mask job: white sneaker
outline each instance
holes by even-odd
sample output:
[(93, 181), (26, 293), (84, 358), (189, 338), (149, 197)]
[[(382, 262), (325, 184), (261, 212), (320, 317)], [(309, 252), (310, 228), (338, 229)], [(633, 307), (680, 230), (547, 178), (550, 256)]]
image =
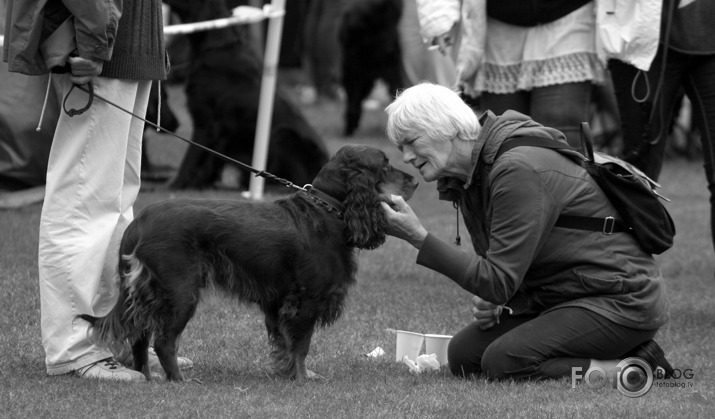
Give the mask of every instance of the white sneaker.
[(145, 376), (141, 373), (123, 366), (112, 357), (110, 357), (99, 361), (74, 371), (74, 374), (81, 378), (92, 378), (102, 380), (112, 380), (136, 382), (137, 381), (146, 381)]

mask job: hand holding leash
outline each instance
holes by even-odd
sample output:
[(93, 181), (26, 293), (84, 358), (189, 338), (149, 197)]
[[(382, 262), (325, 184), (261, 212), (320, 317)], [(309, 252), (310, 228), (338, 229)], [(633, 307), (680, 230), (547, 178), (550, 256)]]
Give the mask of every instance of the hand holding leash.
[(68, 63), (70, 67), (71, 74), (70, 78), (74, 84), (83, 85), (93, 81), (102, 72), (103, 66), (103, 61), (96, 61), (87, 59), (77, 56), (70, 56), (68, 59)]
[(475, 295), (472, 299), (473, 306), (472, 313), (480, 329), (486, 330), (500, 323), (500, 316), (505, 308), (512, 315), (512, 309), (504, 305), (497, 305), (482, 299)]
[(475, 295), (472, 299), (472, 303), (474, 307), (472, 307), (472, 313), (475, 320), (481, 330), (486, 330), (498, 323), (498, 314), (500, 314), (501, 310), (497, 313), (499, 306), (482, 299)]
[[(65, 113), (71, 117), (82, 114), (90, 108), (93, 102), (94, 94), (93, 82), (95, 78), (101, 74), (103, 67), (103, 61), (96, 61), (87, 59), (77, 56), (71, 56), (67, 58), (67, 65), (71, 73), (70, 78), (73, 83), (72, 87), (65, 97), (63, 103), (63, 109)], [(75, 86), (80, 86), (80, 89), (86, 91), (89, 95), (88, 102), (83, 108), (77, 109), (67, 109), (66, 104), (71, 92)], [(84, 84), (87, 88), (81, 88)]]

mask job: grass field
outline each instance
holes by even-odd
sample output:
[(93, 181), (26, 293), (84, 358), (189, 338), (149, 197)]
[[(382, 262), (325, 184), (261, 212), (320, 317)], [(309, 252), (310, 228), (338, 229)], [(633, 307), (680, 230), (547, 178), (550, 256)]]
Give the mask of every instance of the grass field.
[[(414, 264), (416, 250), (392, 238), (378, 250), (361, 252), (357, 284), (351, 291), (344, 315), (334, 326), (316, 332), (308, 359), (309, 368), (327, 379), (314, 382), (293, 382), (271, 378), (267, 373), (268, 349), (262, 317), (256, 308), (241, 306), (221, 297), (207, 298), (185, 332), (180, 353), (193, 359), (196, 368), (188, 375), (204, 384), (158, 382), (135, 384), (98, 382), (66, 376), (48, 377), (45, 372), (39, 325), (40, 310), (36, 262), (40, 205), (0, 212), (0, 308), (0, 417), (68, 417), (77, 418), (120, 417), (383, 418), (574, 417), (713, 417), (715, 413), (715, 368), (712, 353), (715, 348), (715, 262), (709, 227), (709, 209), (701, 162), (669, 161), (662, 177), (663, 193), (674, 201), (668, 205), (679, 229), (674, 248), (657, 258), (667, 282), (672, 320), (656, 336), (674, 367), (694, 371), (693, 379), (656, 380), (656, 384), (680, 385), (676, 387), (654, 387), (641, 398), (629, 398), (612, 388), (593, 389), (583, 385), (572, 388), (570, 379), (538, 382), (490, 382), (480, 378), (465, 380), (454, 378), (445, 370), (416, 376), (409, 373), (407, 367), (394, 361), (395, 337), (388, 329), (401, 329), (428, 333), (453, 334), (470, 321), (469, 295), (447, 279)], [(449, 204), (437, 202), (434, 185), (422, 183), (411, 203), (429, 231), (451, 240), (456, 232), (454, 211)], [(333, 151), (347, 140), (340, 138), (342, 105), (318, 104), (304, 107), (306, 113)], [(399, 167), (399, 154), (383, 139), (384, 116), (380, 108), (369, 112), (352, 142), (377, 145), (385, 149)], [(160, 163), (177, 164), (185, 145), (160, 135), (148, 141), (149, 151)], [(182, 195), (241, 198), (237, 192), (223, 191), (169, 193), (159, 188), (147, 188), (141, 193), (135, 209), (139, 210), (151, 202)], [(383, 358), (371, 359), (362, 355), (379, 346), (387, 352)], [(180, 132), (187, 136), (191, 127), (182, 126)], [(265, 199), (275, 199), (273, 188)]]

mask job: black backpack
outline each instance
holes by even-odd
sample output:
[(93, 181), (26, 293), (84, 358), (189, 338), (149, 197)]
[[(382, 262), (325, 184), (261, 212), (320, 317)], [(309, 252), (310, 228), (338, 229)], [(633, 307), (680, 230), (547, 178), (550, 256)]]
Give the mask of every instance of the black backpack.
[(554, 149), (569, 157), (582, 166), (598, 184), (623, 219), (618, 219), (612, 216), (604, 218), (585, 216), (561, 215), (554, 226), (591, 231), (600, 231), (607, 235), (617, 232), (628, 232), (634, 234), (643, 249), (652, 254), (659, 254), (672, 247), (675, 230), (673, 220), (660, 199), (668, 200), (654, 190), (660, 186), (630, 164), (611, 156), (601, 153), (594, 154), (588, 123), (582, 123), (581, 128), (582, 152), (560, 142), (548, 138), (531, 136), (513, 137), (504, 141), (497, 153), (496, 159), (506, 151), (519, 146), (535, 146)]

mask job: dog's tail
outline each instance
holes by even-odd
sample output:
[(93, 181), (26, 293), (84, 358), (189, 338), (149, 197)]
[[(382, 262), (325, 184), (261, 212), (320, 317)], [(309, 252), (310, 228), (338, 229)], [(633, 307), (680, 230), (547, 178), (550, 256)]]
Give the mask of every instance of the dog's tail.
[(127, 340), (132, 343), (141, 336), (152, 333), (155, 329), (151, 323), (153, 317), (150, 312), (153, 307), (152, 301), (154, 293), (150, 286), (151, 276), (149, 271), (136, 256), (134, 252), (130, 254), (120, 255), (119, 269), (120, 279), (120, 292), (117, 302), (111, 311), (104, 317), (97, 317), (83, 313), (77, 317), (89, 322), (91, 326), (90, 335), (93, 341), (100, 342), (112, 348), (121, 348)]

